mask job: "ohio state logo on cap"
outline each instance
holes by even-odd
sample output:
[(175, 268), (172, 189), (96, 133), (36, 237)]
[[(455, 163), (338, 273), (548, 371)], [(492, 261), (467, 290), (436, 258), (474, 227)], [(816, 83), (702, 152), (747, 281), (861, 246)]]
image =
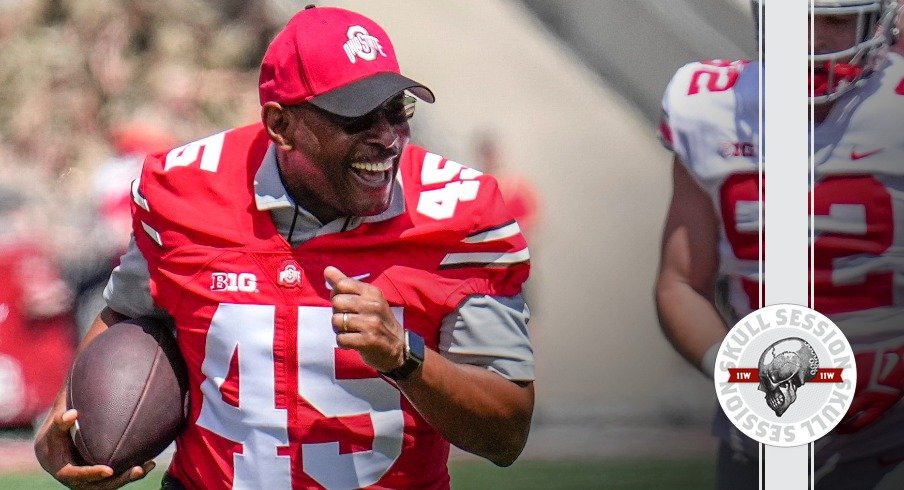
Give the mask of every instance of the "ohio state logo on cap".
[(348, 28), (347, 35), (349, 40), (343, 44), (343, 48), (351, 63), (356, 63), (357, 58), (367, 61), (371, 61), (375, 60), (378, 54), (384, 57), (387, 57), (380, 42), (377, 37), (370, 35), (363, 26), (355, 25)]
[(426, 86), (401, 74), (393, 45), (387, 33), (375, 22), (360, 14), (343, 9), (328, 7), (318, 7), (303, 10), (295, 15), (275, 37), (268, 48), (261, 65), (259, 84), (259, 95), (262, 106), (273, 101), (285, 106), (308, 102), (330, 113), (346, 117), (360, 117), (372, 111), (390, 98), (406, 90), (423, 101), (434, 102), (434, 95)]

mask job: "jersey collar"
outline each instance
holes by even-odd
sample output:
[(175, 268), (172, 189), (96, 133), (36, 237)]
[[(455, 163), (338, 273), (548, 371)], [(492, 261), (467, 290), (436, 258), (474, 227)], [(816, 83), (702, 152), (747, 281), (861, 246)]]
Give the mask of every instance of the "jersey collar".
[[(255, 176), (254, 185), (256, 206), (259, 211), (269, 211), (278, 229), (285, 235), (290, 225), (295, 204), (281, 181), (277, 165), (276, 146), (271, 143)], [(326, 233), (351, 230), (363, 223), (384, 221), (398, 216), (406, 212), (400, 172), (394, 181), (388, 209), (379, 215), (363, 217), (343, 217), (326, 224), (322, 223), (308, 211), (299, 206), (299, 213), (296, 224), (295, 235), (312, 237)]]

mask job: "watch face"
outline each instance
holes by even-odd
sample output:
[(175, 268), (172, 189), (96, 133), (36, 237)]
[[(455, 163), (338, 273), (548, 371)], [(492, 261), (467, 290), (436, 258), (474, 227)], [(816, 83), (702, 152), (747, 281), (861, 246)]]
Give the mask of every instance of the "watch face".
[(425, 348), (424, 339), (416, 333), (406, 330), (406, 344), (407, 358), (414, 358), (419, 364), (423, 362), (425, 355)]

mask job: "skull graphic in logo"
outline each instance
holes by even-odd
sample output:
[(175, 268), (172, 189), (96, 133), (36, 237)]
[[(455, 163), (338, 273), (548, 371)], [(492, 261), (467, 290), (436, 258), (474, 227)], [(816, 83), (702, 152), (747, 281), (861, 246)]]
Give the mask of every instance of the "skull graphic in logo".
[(758, 389), (766, 393), (765, 399), (769, 407), (780, 417), (796, 399), (796, 391), (815, 376), (819, 366), (819, 360), (812, 346), (801, 338), (793, 337), (775, 342), (764, 351), (759, 360), (759, 377), (760, 383)]

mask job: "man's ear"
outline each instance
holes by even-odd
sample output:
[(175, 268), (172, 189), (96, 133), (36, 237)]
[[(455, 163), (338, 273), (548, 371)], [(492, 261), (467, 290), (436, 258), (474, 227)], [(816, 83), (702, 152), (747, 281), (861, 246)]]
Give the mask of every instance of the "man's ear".
[(270, 138), (281, 150), (288, 151), (293, 149), (289, 133), (291, 126), (291, 116), (286, 108), (275, 102), (271, 101), (264, 104), (261, 111), (261, 115), (262, 121)]

